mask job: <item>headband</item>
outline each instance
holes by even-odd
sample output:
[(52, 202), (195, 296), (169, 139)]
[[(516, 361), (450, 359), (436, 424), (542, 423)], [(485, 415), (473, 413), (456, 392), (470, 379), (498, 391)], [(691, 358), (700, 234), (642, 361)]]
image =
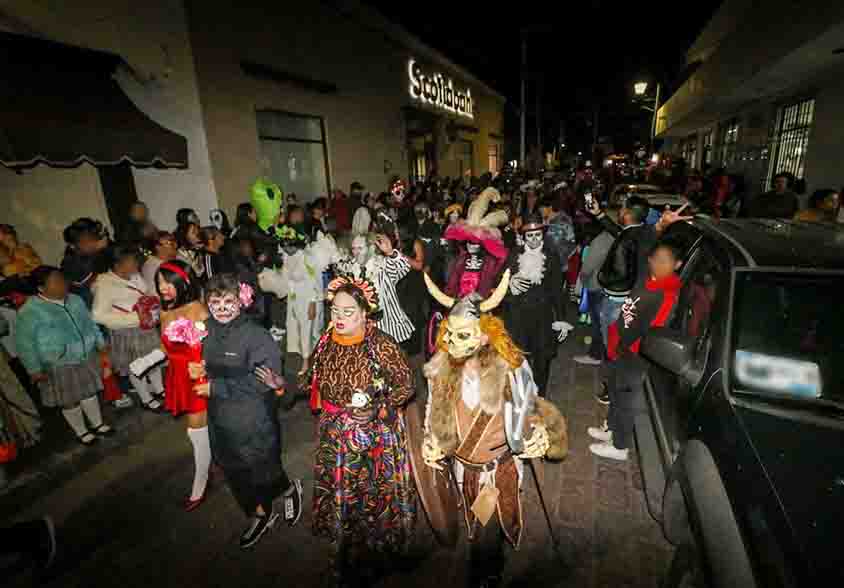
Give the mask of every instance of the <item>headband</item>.
[(189, 275), (181, 268), (175, 265), (168, 262), (169, 263), (163, 263), (158, 269), (166, 269), (180, 276), (190, 285), (191, 281)]
[(326, 298), (329, 302), (333, 301), (335, 295), (337, 291), (341, 286), (350, 285), (358, 289), (363, 295), (369, 308), (369, 312), (375, 312), (378, 307), (378, 294), (373, 284), (368, 280), (364, 278), (358, 278), (341, 276), (330, 281), (326, 290)]

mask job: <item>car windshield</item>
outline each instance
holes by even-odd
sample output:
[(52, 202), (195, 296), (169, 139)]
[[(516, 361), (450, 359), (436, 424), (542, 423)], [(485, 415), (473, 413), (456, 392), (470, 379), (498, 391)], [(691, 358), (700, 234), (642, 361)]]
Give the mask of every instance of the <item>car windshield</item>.
[(844, 275), (799, 273), (740, 272), (737, 276), (733, 326), (734, 380), (739, 390), (785, 397), (842, 402), (844, 398), (844, 313), (839, 311)]

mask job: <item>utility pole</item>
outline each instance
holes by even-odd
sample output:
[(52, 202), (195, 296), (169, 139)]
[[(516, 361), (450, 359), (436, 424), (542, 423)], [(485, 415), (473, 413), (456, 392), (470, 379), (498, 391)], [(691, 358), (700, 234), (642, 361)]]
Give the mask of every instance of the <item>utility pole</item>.
[(527, 49), (527, 35), (522, 31), (521, 56), (521, 98), (520, 121), (520, 166), (524, 169), (526, 162), (526, 103)]

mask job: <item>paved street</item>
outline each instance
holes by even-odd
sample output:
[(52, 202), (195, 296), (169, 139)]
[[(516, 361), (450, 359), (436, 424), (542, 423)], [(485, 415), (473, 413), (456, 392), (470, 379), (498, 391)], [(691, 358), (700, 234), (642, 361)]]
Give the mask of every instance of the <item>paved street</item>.
[[(91, 451), (74, 446), (51, 456), (51, 471), (30, 471), (2, 495), (0, 514), (6, 521), (51, 513), (59, 528), (60, 556), (46, 586), (121, 586), (125, 587), (212, 586), (319, 586), (324, 584), (330, 547), (310, 536), (310, 514), (307, 509), (299, 526), (292, 530), (280, 525), (252, 551), (242, 552), (236, 543), (245, 521), (225, 486), (217, 482), (206, 504), (192, 514), (183, 513), (181, 505), (191, 480), (192, 459), (183, 424), (169, 417), (131, 411), (121, 419), (122, 435)], [(593, 368), (573, 367), (566, 357), (580, 350), (581, 342), (572, 336), (562, 349), (552, 373), (552, 397), (569, 419), (570, 456), (561, 464), (546, 464), (540, 477), (562, 545), (562, 558), (554, 556), (531, 478), (525, 485), (526, 532), (520, 552), (508, 551), (507, 586), (572, 586), (597, 587), (656, 586), (671, 557), (671, 549), (646, 511), (636, 460), (621, 464), (596, 459), (589, 453), (586, 427), (603, 419), (603, 408), (592, 399), (598, 379)], [(420, 516), (418, 540), (407, 561), (377, 585), (387, 587), (460, 586), (464, 551), (437, 549)], [(312, 480), (313, 419), (302, 401), (283, 415), (286, 439), (286, 463), (291, 474), (304, 478), (308, 502)], [(28, 586), (28, 578), (19, 576), (11, 586)]]

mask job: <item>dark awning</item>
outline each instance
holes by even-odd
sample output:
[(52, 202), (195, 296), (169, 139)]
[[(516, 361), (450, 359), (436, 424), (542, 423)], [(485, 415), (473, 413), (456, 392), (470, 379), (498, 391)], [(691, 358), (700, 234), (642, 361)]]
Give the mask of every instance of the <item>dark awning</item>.
[(127, 162), (133, 165), (186, 168), (188, 164), (186, 138), (155, 123), (138, 109), (111, 76), (122, 59), (114, 55), (16, 35), (0, 34), (0, 164), (10, 167), (27, 167), (43, 163), (52, 166), (72, 167), (85, 162), (100, 166)]

